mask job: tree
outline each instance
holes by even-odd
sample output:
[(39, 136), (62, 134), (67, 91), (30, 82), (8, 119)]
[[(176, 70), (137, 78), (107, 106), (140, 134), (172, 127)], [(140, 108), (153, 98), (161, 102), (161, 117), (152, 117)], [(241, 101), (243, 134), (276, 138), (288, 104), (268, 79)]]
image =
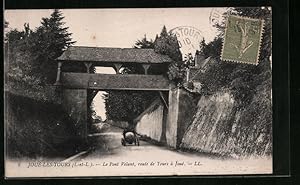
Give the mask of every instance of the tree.
[(64, 50), (76, 42), (71, 39), (72, 34), (68, 32), (68, 27), (62, 26), (65, 24), (62, 20), (64, 19), (61, 12), (57, 9), (55, 9), (49, 18), (42, 18), (41, 25), (34, 33), (33, 38), (33, 43), (32, 49), (36, 56), (36, 60), (38, 61), (39, 65), (36, 72), (44, 76), (44, 82), (50, 84), (54, 83), (56, 74), (56, 63), (53, 61), (62, 54)]
[[(6, 38), (8, 41), (9, 49), (9, 63), (8, 78), (10, 81), (14, 81), (19, 84), (15, 86), (22, 85), (22, 88), (27, 88), (23, 85), (31, 85), (27, 87), (29, 91), (36, 91), (33, 89), (43, 89), (45, 90), (39, 94), (44, 97), (47, 96), (47, 92), (45, 84), (53, 84), (55, 81), (57, 69), (57, 65), (54, 59), (61, 55), (65, 49), (74, 43), (71, 39), (71, 33), (68, 32), (68, 28), (63, 26), (63, 18), (62, 13), (58, 10), (54, 10), (50, 17), (51, 18), (42, 18), (41, 25), (33, 31), (30, 27), (28, 23), (24, 23), (24, 30), (20, 31), (13, 29), (6, 34)], [(31, 88), (33, 84), (34, 88)]]
[(12, 44), (23, 39), (24, 37), (25, 36), (23, 31), (21, 31), (21, 32), (16, 29), (14, 29), (10, 31), (6, 34), (6, 40)]
[(41, 77), (33, 73), (33, 65), (32, 54), (29, 50), (28, 44), (30, 39), (31, 39), (32, 35), (31, 36), (32, 31), (30, 28), (28, 23), (24, 23), (24, 30), (20, 31), (13, 29), (7, 32), (5, 36), (6, 42), (6, 46), (7, 50), (6, 59), (8, 67), (6, 72), (7, 78), (10, 82), (19, 82), (20, 84), (35, 85), (41, 83)]
[(145, 49), (153, 49), (154, 47), (154, 43), (152, 39), (148, 40), (147, 41), (146, 35), (145, 33), (144, 38), (140, 39), (142, 40), (137, 40), (134, 46), (134, 48)]
[(116, 121), (126, 121), (129, 123), (133, 123), (133, 120), (143, 112), (150, 104), (154, 99), (156, 95), (156, 93), (147, 91), (142, 92), (140, 91), (108, 91), (107, 93), (103, 95), (105, 102), (106, 113), (107, 119), (113, 120)]
[(71, 35), (73, 34), (68, 32), (68, 27), (63, 26), (65, 23), (62, 21), (64, 18), (60, 10), (56, 9), (55, 9), (51, 15), (50, 18), (42, 18), (42, 23), (41, 21), (42, 26), (38, 28), (37, 33), (43, 34), (38, 36), (41, 36), (43, 44), (42, 46), (44, 50), (47, 50), (47, 57), (51, 60), (55, 59), (61, 55), (65, 49), (66, 49), (70, 46), (76, 42), (72, 40)]
[(174, 62), (170, 64), (167, 74), (168, 74), (168, 78), (177, 84), (182, 82), (183, 79), (185, 75), (185, 70), (184, 63), (182, 60), (182, 55), (179, 49), (179, 46), (178, 41), (176, 36), (172, 34), (167, 32), (167, 30), (165, 26), (163, 26), (160, 36), (156, 36), (156, 38), (154, 42), (154, 48), (155, 52), (165, 55), (168, 55)]
[(178, 42), (177, 38), (174, 34), (168, 33), (166, 28), (164, 25), (163, 28), (160, 34), (160, 36), (157, 36), (154, 42), (154, 48), (155, 52), (165, 55), (167, 55), (176, 62), (182, 62), (182, 56), (180, 51)]
[(200, 44), (201, 51), (204, 56), (207, 57), (212, 57), (218, 60), (220, 60), (221, 51), (222, 47), (222, 38), (220, 37), (215, 37), (213, 41), (207, 44), (206, 45), (204, 38)]

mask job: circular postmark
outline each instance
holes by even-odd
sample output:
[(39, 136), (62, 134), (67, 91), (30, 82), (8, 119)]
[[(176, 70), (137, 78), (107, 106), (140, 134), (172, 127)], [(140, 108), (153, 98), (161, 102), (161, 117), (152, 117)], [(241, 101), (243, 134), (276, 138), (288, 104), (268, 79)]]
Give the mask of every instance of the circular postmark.
[(200, 43), (203, 39), (202, 32), (196, 28), (191, 26), (178, 26), (180, 27), (176, 27), (170, 30), (170, 33), (175, 35), (177, 38), (180, 49), (181, 52), (183, 56), (190, 53), (193, 55), (195, 54), (196, 50), (200, 50)]
[(217, 25), (221, 26), (221, 25), (225, 24), (225, 20), (227, 16), (230, 12), (233, 9), (231, 8), (212, 8), (212, 9), (209, 16), (209, 23), (214, 26)]

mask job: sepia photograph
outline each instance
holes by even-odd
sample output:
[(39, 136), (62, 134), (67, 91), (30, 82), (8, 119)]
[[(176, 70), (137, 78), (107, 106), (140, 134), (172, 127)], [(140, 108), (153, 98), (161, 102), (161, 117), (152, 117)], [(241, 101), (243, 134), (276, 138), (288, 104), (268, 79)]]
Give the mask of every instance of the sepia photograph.
[(273, 175), (273, 125), (272, 80), (272, 8), (268, 6), (256, 7), (129, 8), (43, 9), (9, 9), (4, 11), (4, 90), (5, 178), (66, 177), (92, 177), (175, 176), (228, 175)]

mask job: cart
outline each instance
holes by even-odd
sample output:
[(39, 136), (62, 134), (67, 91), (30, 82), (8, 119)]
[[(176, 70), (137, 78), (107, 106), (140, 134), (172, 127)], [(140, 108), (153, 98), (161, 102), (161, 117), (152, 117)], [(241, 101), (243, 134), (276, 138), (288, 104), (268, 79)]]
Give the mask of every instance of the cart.
[(130, 145), (134, 145), (132, 144), (139, 146), (139, 139), (136, 133), (132, 131), (124, 131), (123, 134), (123, 138), (121, 139), (121, 143), (123, 146)]

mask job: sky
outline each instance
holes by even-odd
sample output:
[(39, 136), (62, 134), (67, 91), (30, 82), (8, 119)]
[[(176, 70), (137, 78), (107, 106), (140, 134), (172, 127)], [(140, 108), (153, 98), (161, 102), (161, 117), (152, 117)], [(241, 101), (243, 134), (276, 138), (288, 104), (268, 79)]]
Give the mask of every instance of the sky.
[[(191, 26), (201, 31), (202, 35), (205, 37), (206, 41), (211, 41), (216, 35), (215, 30), (210, 23), (209, 18), (212, 8), (157, 8), (153, 9), (147, 8), (136, 8), (134, 9), (63, 9), (62, 12), (65, 17), (64, 22), (66, 22), (65, 26), (69, 27), (69, 31), (73, 33), (72, 37), (77, 43), (74, 45), (89, 46), (124, 47), (132, 47), (134, 43), (137, 39), (141, 38), (146, 34), (148, 38), (154, 39), (156, 34), (160, 33), (164, 24), (166, 26), (168, 31), (179, 26)], [(9, 27), (21, 30), (25, 22), (29, 23), (31, 28), (34, 28), (40, 25), (41, 19), (43, 17), (49, 17), (53, 10), (46, 10), (5, 10), (5, 20), (9, 22)]]
[[(72, 39), (77, 42), (73, 45), (82, 46), (113, 47), (126, 48), (130, 48), (133, 46), (137, 39), (142, 39), (146, 35), (148, 39), (154, 39), (156, 35), (160, 33), (164, 24), (168, 31), (177, 28), (189, 29), (191, 33), (199, 32), (201, 36), (194, 41), (191, 35), (189, 38), (192, 43), (181, 48), (181, 52), (194, 52), (198, 47), (198, 42), (204, 38), (207, 43), (213, 40), (217, 34), (216, 30), (212, 25), (210, 19), (210, 14), (217, 9), (213, 8), (141, 8), (127, 9), (61, 9), (62, 12), (65, 17), (64, 21), (66, 27), (70, 27), (68, 31), (72, 33)], [(48, 9), (38, 10), (23, 10), (20, 9), (16, 10), (5, 10), (4, 15), (5, 20), (9, 22), (9, 29), (17, 28), (18, 30), (22, 30), (24, 23), (29, 23), (31, 30), (41, 25), (40, 24), (42, 17), (49, 17), (53, 10)], [(94, 100), (96, 111), (101, 117), (105, 119), (105, 111), (103, 101), (101, 97), (101, 93), (98, 93)], [(113, 69), (102, 68), (98, 68), (96, 72), (110, 73), (114, 73)], [(184, 41), (179, 40), (183, 43)]]

